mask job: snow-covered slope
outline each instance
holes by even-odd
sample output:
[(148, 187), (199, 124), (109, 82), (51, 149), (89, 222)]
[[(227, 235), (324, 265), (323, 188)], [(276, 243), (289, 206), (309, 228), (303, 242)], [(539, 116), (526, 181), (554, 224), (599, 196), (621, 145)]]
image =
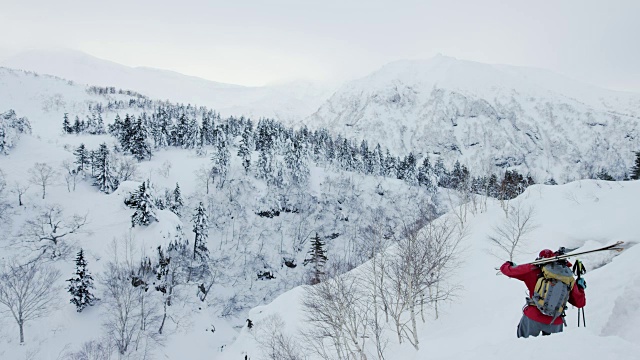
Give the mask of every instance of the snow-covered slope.
[[(64, 163), (73, 164), (73, 150), (83, 143), (91, 151), (103, 142), (112, 150), (117, 140), (110, 135), (62, 134), (63, 114), (86, 116), (90, 105), (102, 104), (104, 122), (112, 123), (116, 111), (137, 115), (136, 106), (107, 110), (107, 101), (122, 100), (126, 105), (137, 97), (120, 94), (97, 95), (84, 86), (51, 76), (0, 68), (0, 114), (9, 109), (15, 110), (16, 116), (29, 118), (33, 135), (24, 134), (15, 142), (7, 155), (0, 155), (0, 270), (11, 258), (23, 262), (37, 256), (29, 222), (37, 221), (41, 213), (52, 207), (59, 209), (65, 222), (74, 215), (87, 216), (87, 223), (80, 233), (69, 235), (59, 242), (62, 255), (50, 263), (63, 274), (55, 283), (54, 308), (44, 317), (25, 323), (25, 346), (19, 345), (15, 321), (0, 308), (0, 359), (68, 359), (88, 341), (109, 345), (104, 325), (110, 305), (103, 281), (108, 278), (106, 272), (116, 255), (137, 264), (145, 255), (155, 260), (158, 246), (166, 247), (178, 234), (177, 226), (181, 226), (184, 239), (193, 244), (192, 210), (202, 201), (207, 205), (210, 222), (207, 245), (211, 255), (212, 291), (204, 302), (198, 298), (198, 284), (194, 282), (177, 286), (162, 340), (167, 346), (136, 340), (137, 351), (131, 351), (129, 358), (184, 358), (185, 353), (195, 352), (189, 359), (210, 359), (216, 356), (222, 346), (230, 344), (237, 335), (250, 308), (269, 301), (286, 290), (305, 282), (310, 267), (302, 266), (312, 236), (317, 232), (326, 239), (326, 249), (333, 254), (330, 263), (346, 258), (354, 258), (355, 243), (358, 230), (374, 211), (398, 213), (412, 208), (414, 202), (429, 203), (430, 195), (424, 189), (410, 188), (400, 180), (370, 177), (311, 166), (311, 182), (304, 188), (268, 186), (265, 181), (245, 172), (235, 146), (230, 151), (231, 165), (224, 187), (213, 186), (207, 191), (196, 171), (211, 169), (211, 146), (198, 151), (178, 148), (156, 149), (151, 161), (133, 162), (138, 171), (109, 195), (99, 192), (88, 169), (86, 176), (77, 176), (77, 185), (70, 185)], [(158, 197), (179, 184), (185, 204), (181, 217), (165, 209), (157, 212), (159, 221), (144, 227), (131, 228), (132, 211), (122, 201), (145, 180), (150, 180)], [(70, 303), (65, 281), (73, 274), (73, 254), (81, 248), (85, 251), (89, 269), (97, 280), (95, 295), (103, 300), (79, 314)], [(36, 163), (45, 163), (56, 172), (47, 186), (45, 198), (40, 187), (30, 183), (31, 171)], [(143, 309), (150, 314), (164, 296), (159, 292), (150, 289)], [(153, 334), (158, 332), (158, 311), (150, 319)], [(271, 218), (258, 212), (282, 209)], [(272, 278), (261, 279), (256, 275), (266, 271)], [(118, 158), (131, 158), (120, 153)]]
[(544, 70), (501, 65), (492, 65), (460, 60), (444, 56), (438, 56), (429, 60), (398, 61), (387, 65), (367, 77), (347, 83), (339, 90), (306, 121), (312, 127), (323, 127), (350, 137), (373, 139), (398, 152), (442, 155), (447, 160), (461, 158), (473, 167), (485, 170), (495, 170), (499, 167), (514, 167), (531, 172), (539, 182), (551, 176), (558, 179), (567, 180), (597, 172), (601, 166), (617, 176), (622, 176), (630, 164), (629, 152), (640, 148), (640, 95), (606, 90), (574, 81)]
[[(638, 287), (640, 271), (636, 265), (640, 254), (640, 246), (635, 246), (639, 241), (633, 210), (640, 199), (640, 181), (617, 183), (587, 180), (559, 186), (534, 185), (511, 203), (536, 209), (532, 219), (536, 226), (524, 244), (523, 253), (514, 259), (517, 264), (531, 261), (541, 249), (564, 246), (568, 248), (591, 249), (620, 240), (625, 241), (629, 247), (619, 255), (600, 253), (581, 257), (588, 270), (586, 277), (588, 285), (586, 311), (587, 327), (577, 327), (577, 309), (569, 308), (566, 319), (568, 324), (563, 333), (541, 338), (517, 339), (515, 335), (527, 289), (522, 282), (496, 275), (494, 268), (505, 260), (490, 254), (496, 252), (487, 239), (493, 227), (503, 221), (505, 216), (500, 204), (496, 202), (489, 205), (487, 211), (468, 217), (468, 235), (461, 244), (463, 249), (456, 262), (452, 283), (462, 285), (456, 296), (447, 306), (440, 304), (439, 315), (436, 320), (432, 308), (424, 323), (418, 323), (420, 350), (416, 351), (406, 341), (401, 346), (391, 330), (385, 352), (387, 359), (539, 359), (541, 350), (549, 351), (559, 358), (578, 358), (587, 360), (614, 359), (637, 359), (640, 348), (637, 325), (640, 321)], [(268, 305), (252, 309), (250, 316), (256, 326), (250, 331), (243, 329), (237, 341), (217, 359), (234, 360), (248, 354), (251, 359), (262, 359), (266, 349), (259, 345), (260, 337), (279, 318), (279, 329), (287, 336), (292, 336), (298, 349), (304, 349), (305, 340), (299, 332), (309, 327), (301, 302), (307, 297), (305, 287), (299, 287), (282, 295)], [(364, 340), (368, 358), (377, 359), (373, 337), (369, 336)], [(306, 349), (308, 359), (321, 359)], [(353, 276), (367, 264), (344, 276)], [(454, 215), (449, 214), (438, 221)]]
[(84, 53), (71, 50), (58, 49), (54, 50), (32, 50), (15, 55), (0, 62), (2, 66), (53, 75), (84, 84), (100, 86), (113, 86), (137, 91), (151, 98), (187, 103), (212, 107), (226, 116), (233, 115), (240, 116), (276, 118), (284, 122), (298, 121), (313, 113), (331, 94), (332, 87), (302, 81), (261, 87), (249, 87), (217, 82), (166, 70), (142, 67), (130, 67), (94, 57)]

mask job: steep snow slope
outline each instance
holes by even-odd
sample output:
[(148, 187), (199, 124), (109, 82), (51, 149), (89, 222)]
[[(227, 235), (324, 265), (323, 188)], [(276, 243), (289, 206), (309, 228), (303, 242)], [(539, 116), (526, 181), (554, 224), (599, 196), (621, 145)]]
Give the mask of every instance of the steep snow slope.
[(152, 98), (212, 107), (226, 116), (232, 115), (241, 116), (275, 118), (288, 123), (299, 120), (313, 113), (332, 94), (332, 87), (305, 82), (297, 82), (286, 84), (257, 87), (248, 87), (212, 81), (171, 71), (140, 67), (133, 68), (91, 56), (78, 51), (58, 49), (59, 50), (34, 50), (21, 53), (0, 62), (2, 66), (58, 76), (84, 84), (102, 86), (115, 86), (120, 88), (134, 90)]
[[(67, 359), (68, 354), (78, 351), (86, 341), (104, 341), (107, 302), (103, 283), (96, 284), (96, 296), (104, 300), (78, 314), (70, 303), (65, 281), (73, 274), (73, 255), (80, 247), (85, 250), (89, 269), (97, 280), (104, 280), (107, 264), (117, 256), (131, 259), (137, 264), (144, 255), (155, 257), (158, 245), (165, 247), (177, 234), (176, 226), (181, 225), (187, 239), (193, 244), (191, 216), (196, 205), (203, 200), (209, 209), (210, 228), (207, 245), (216, 266), (217, 279), (206, 301), (198, 300), (198, 284), (192, 283), (176, 288), (174, 305), (170, 309), (170, 319), (165, 329), (166, 348), (154, 343), (148, 358), (183, 358), (185, 353), (196, 350), (191, 359), (209, 359), (233, 341), (245, 320), (248, 309), (271, 300), (284, 291), (305, 282), (309, 268), (301, 265), (307, 255), (309, 239), (315, 232), (332, 237), (326, 240), (326, 247), (335, 262), (352, 253), (359, 228), (375, 210), (393, 212), (412, 211), (416, 202), (428, 203), (429, 195), (418, 189), (409, 189), (402, 181), (369, 177), (312, 167), (309, 187), (301, 190), (286, 188), (280, 192), (244, 172), (235, 148), (231, 149), (231, 167), (224, 189), (214, 188), (207, 194), (194, 172), (211, 164), (210, 157), (192, 151), (174, 148), (156, 151), (152, 160), (138, 163), (138, 173), (111, 194), (100, 193), (91, 183), (92, 178), (79, 179), (75, 190), (64, 182), (62, 162), (74, 160), (72, 151), (82, 143), (92, 150), (105, 141), (111, 149), (116, 139), (107, 135), (61, 134), (61, 124), (64, 112), (84, 116), (90, 103), (131, 99), (124, 95), (95, 95), (86, 91), (86, 87), (53, 77), (0, 68), (0, 107), (16, 109), (17, 115), (29, 118), (34, 135), (23, 135), (7, 155), (0, 155), (0, 169), (8, 186), (0, 194), (0, 205), (9, 204), (10, 208), (0, 223), (0, 267), (12, 257), (24, 262), (35, 255), (23, 240), (29, 239), (27, 221), (34, 219), (44, 208), (56, 204), (62, 209), (64, 218), (87, 215), (88, 223), (81, 233), (67, 237), (61, 243), (70, 249), (71, 255), (51, 262), (63, 274), (56, 284), (55, 309), (45, 317), (26, 323), (24, 347), (18, 344), (17, 327), (11, 317), (0, 316), (0, 359)], [(159, 222), (143, 227), (130, 228), (132, 211), (123, 204), (123, 199), (145, 179), (150, 179), (159, 196), (179, 182), (185, 203), (181, 218), (166, 210), (158, 211)], [(37, 162), (47, 163), (57, 172), (43, 199), (39, 187), (32, 184), (19, 207), (15, 184), (29, 184), (29, 170)], [(301, 206), (301, 211), (284, 212), (272, 218), (257, 215), (257, 211), (278, 209), (282, 202)], [(150, 291), (146, 309), (163, 297), (159, 292)], [(256, 274), (261, 271), (271, 271), (275, 279), (258, 280)], [(299, 265), (295, 269), (282, 265), (285, 257)], [(131, 358), (144, 355), (146, 350), (143, 343), (140, 350), (131, 354)], [(110, 123), (116, 114), (109, 112), (104, 121)], [(122, 254), (130, 243), (132, 255)], [(129, 107), (119, 114), (132, 111)]]
[[(487, 240), (493, 226), (504, 220), (504, 213), (499, 203), (491, 203), (486, 211), (468, 218), (468, 236), (462, 243), (463, 250), (458, 259), (454, 276), (451, 281), (462, 286), (455, 299), (445, 306), (441, 304), (439, 318), (434, 319), (433, 309), (425, 324), (419, 323), (420, 350), (416, 351), (409, 343), (399, 344), (392, 330), (387, 336), (386, 359), (539, 359), (541, 349), (547, 349), (560, 358), (578, 358), (588, 360), (599, 360), (604, 358), (636, 359), (640, 346), (637, 327), (640, 317), (637, 288), (640, 277), (640, 271), (636, 265), (640, 252), (633, 210), (640, 199), (640, 181), (617, 183), (587, 180), (559, 186), (535, 185), (512, 202), (536, 209), (533, 220), (537, 226), (524, 244), (523, 254), (514, 259), (517, 264), (532, 260), (540, 249), (564, 246), (569, 248), (590, 249), (619, 240), (625, 241), (630, 247), (618, 256), (602, 253), (581, 257), (587, 268), (587, 305), (585, 310), (588, 327), (577, 328), (577, 310), (569, 308), (565, 333), (539, 338), (517, 339), (515, 335), (526, 291), (523, 282), (495, 275), (494, 267), (500, 265), (504, 260), (491, 255), (494, 250)], [(300, 349), (305, 345), (298, 331), (309, 327), (300, 303), (305, 297), (305, 287), (299, 287), (282, 295), (268, 305), (253, 309), (249, 315), (256, 325), (251, 331), (243, 329), (237, 341), (216, 359), (235, 360), (247, 353), (251, 359), (262, 359), (265, 351), (257, 342), (275, 316), (283, 321), (280, 328), (285, 334), (294, 336), (296, 347)], [(372, 343), (374, 339), (368, 339), (368, 358), (377, 359)], [(309, 359), (320, 359), (306, 350)], [(364, 266), (344, 276), (352, 276)]]
[(465, 162), (482, 171), (495, 171), (499, 168), (514, 167), (533, 174), (539, 182), (551, 177), (564, 181), (587, 176), (604, 167), (615, 176), (623, 176), (630, 163), (629, 152), (640, 147), (639, 127), (640, 95), (606, 90), (578, 83), (547, 71), (501, 65), (492, 65), (460, 60), (443, 56), (427, 60), (398, 61), (387, 65), (371, 75), (344, 85), (314, 114), (305, 121), (312, 127), (325, 127), (348, 137), (374, 139), (397, 152), (441, 155), (449, 161), (461, 157)]

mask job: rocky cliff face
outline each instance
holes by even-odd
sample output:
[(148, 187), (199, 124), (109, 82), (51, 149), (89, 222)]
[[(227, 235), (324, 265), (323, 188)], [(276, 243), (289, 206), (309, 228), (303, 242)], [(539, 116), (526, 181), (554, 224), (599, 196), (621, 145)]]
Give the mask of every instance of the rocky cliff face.
[(369, 76), (347, 84), (334, 94), (307, 122), (310, 127), (324, 127), (348, 137), (365, 138), (387, 147), (400, 154), (412, 151), (421, 155), (441, 156), (446, 160), (460, 159), (478, 171), (496, 171), (508, 167), (531, 173), (540, 181), (551, 176), (563, 181), (591, 175), (603, 168), (615, 176), (624, 176), (633, 158), (632, 151), (640, 150), (640, 95), (606, 90), (582, 84), (542, 70), (476, 63), (440, 56), (426, 61), (402, 61), (390, 64)]

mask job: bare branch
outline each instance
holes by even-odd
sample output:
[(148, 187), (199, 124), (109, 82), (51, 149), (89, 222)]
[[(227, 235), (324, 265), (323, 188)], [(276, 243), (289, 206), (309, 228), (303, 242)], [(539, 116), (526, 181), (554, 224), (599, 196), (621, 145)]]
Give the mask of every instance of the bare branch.
[(0, 303), (6, 307), (18, 325), (20, 332), (20, 343), (24, 343), (24, 332), (23, 328), (25, 322), (46, 316), (51, 307), (57, 288), (53, 285), (60, 275), (58, 270), (38, 262), (32, 262), (25, 265), (20, 265), (16, 262), (12, 262), (6, 265), (0, 274)]

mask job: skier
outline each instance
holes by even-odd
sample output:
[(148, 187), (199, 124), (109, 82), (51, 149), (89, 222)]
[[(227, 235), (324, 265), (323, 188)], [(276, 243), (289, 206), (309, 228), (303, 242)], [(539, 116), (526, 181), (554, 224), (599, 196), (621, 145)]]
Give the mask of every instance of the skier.
[[(531, 299), (534, 298), (535, 288), (539, 278), (543, 277), (541, 268), (537, 265), (527, 264), (516, 266), (512, 261), (507, 261), (501, 266), (500, 271), (506, 276), (523, 281), (527, 287), (530, 295), (527, 299), (527, 304), (523, 311), (523, 315), (517, 329), (517, 338), (524, 337), (537, 336), (542, 332), (543, 337), (552, 333), (563, 332), (564, 317), (560, 316), (555, 318), (542, 313)], [(579, 278), (575, 285), (571, 289), (568, 301), (578, 308), (584, 307), (586, 303), (585, 293), (586, 283), (583, 278)], [(548, 249), (540, 251), (538, 259), (554, 257), (561, 254), (556, 253)], [(571, 264), (566, 260), (565, 265), (571, 268)]]

